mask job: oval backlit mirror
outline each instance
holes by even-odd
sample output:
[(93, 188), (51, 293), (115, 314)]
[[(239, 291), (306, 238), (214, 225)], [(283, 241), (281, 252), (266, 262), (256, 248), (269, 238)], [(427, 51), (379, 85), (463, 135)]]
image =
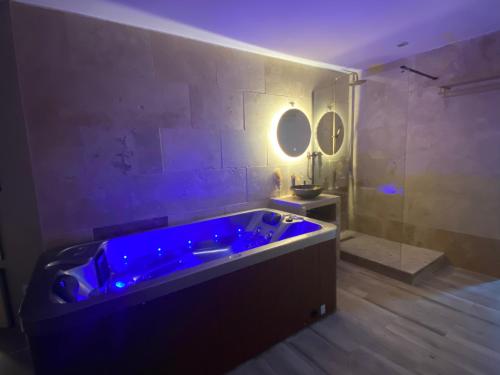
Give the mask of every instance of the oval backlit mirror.
[(309, 145), (311, 137), (311, 127), (307, 116), (301, 111), (297, 109), (290, 109), (283, 114), (280, 119), (277, 128), (277, 136), (278, 142), (283, 152), (289, 156), (294, 157), (302, 155), (307, 149)]
[(316, 130), (316, 136), (318, 144), (322, 152), (327, 155), (335, 155), (340, 149), (344, 140), (344, 126), (341, 117), (337, 113), (331, 112), (327, 112), (321, 117)]

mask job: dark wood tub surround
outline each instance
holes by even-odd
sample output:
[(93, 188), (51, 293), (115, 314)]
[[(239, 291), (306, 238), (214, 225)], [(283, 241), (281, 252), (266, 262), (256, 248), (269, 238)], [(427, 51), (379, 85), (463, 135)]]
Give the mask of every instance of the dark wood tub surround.
[(335, 239), (326, 242), (288, 253), (278, 257), (124, 310), (102, 319), (92, 320), (90, 313), (87, 321), (75, 327), (63, 328), (55, 334), (29, 337), (34, 363), (39, 373), (62, 374), (78, 373), (93, 374), (217, 374), (225, 372), (321, 318), (321, 305), (325, 305), (324, 317), (336, 310), (336, 266)]

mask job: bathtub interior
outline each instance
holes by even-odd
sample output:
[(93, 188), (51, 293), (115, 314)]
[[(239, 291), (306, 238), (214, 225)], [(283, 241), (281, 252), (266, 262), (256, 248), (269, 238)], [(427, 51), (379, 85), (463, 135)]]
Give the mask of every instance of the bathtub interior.
[[(52, 291), (52, 300), (59, 303), (76, 302), (107, 293), (117, 293), (141, 282), (172, 274), (182, 270), (192, 268), (219, 259), (224, 258), (275, 242), (319, 230), (321, 226), (294, 215), (284, 215), (271, 211), (261, 210), (213, 219), (175, 227), (166, 228), (115, 238), (101, 243), (95, 256), (80, 265), (59, 270)], [(71, 256), (71, 251), (63, 252), (66, 257)]]

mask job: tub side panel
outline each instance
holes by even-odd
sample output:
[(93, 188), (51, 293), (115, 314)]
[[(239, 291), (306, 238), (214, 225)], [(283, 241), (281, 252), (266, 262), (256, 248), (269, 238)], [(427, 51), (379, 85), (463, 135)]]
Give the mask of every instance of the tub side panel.
[(103, 319), (83, 321), (77, 329), (62, 329), (57, 334), (29, 337), (36, 368), (39, 373), (62, 374), (76, 373), (95, 374), (136, 374), (140, 373), (219, 374), (225, 372), (256, 355), (322, 317), (321, 305), (326, 305), (326, 314), (335, 311), (335, 270), (336, 264), (335, 239), (301, 249), (153, 300), (117, 312)]
[(321, 299), (321, 303), (325, 305), (327, 315), (335, 312), (337, 305), (337, 287), (336, 289), (337, 281), (337, 263), (336, 248), (337, 242), (336, 239), (324, 242), (317, 245), (319, 254), (320, 289)]

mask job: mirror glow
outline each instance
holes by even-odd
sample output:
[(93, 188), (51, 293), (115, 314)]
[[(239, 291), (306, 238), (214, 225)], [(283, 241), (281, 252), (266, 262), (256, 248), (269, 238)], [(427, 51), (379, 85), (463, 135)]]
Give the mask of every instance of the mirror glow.
[(307, 146), (301, 154), (296, 156), (291, 156), (286, 153), (282, 148), (279, 141), (278, 136), (278, 128), (281, 119), (285, 113), (292, 109), (299, 110), (304, 115), (308, 122), (310, 127), (310, 122), (309, 118), (305, 112), (300, 108), (296, 106), (289, 106), (285, 106), (276, 112), (273, 118), (269, 134), (269, 140), (271, 147), (271, 151), (278, 155), (280, 159), (290, 162), (296, 161), (303, 157), (310, 146), (312, 137), (310, 135), (308, 143), (307, 141)]

